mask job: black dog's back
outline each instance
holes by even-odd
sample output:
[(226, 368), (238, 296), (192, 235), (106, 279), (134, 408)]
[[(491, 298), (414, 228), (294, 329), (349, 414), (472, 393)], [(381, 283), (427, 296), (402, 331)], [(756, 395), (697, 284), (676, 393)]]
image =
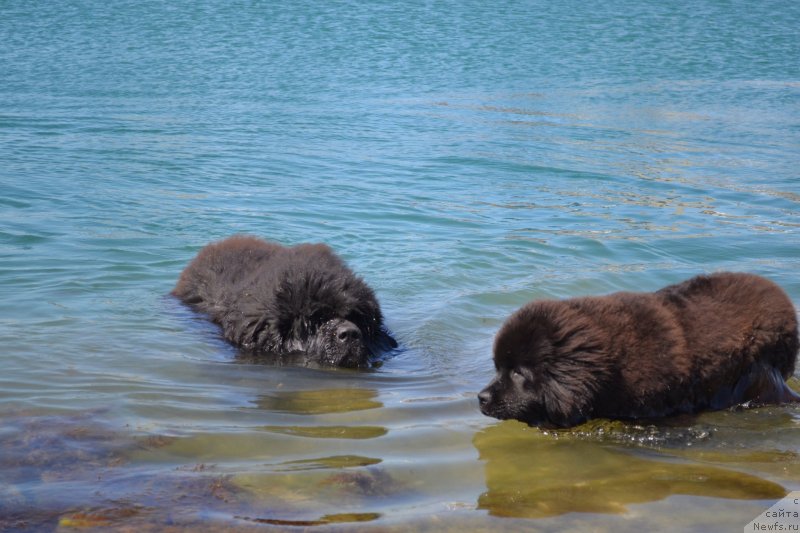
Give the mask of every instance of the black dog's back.
[(276, 253), (280, 253), (282, 246), (249, 236), (234, 236), (223, 241), (212, 243), (202, 249), (181, 274), (172, 294), (198, 310), (206, 313), (215, 321), (225, 303), (235, 299), (247, 281), (257, 270), (256, 265), (268, 262)]

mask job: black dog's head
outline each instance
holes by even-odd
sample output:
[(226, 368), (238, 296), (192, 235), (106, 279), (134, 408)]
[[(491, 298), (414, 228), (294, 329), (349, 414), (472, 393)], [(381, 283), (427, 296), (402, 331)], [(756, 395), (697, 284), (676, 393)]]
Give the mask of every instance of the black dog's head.
[(276, 336), (272, 339), (280, 344), (281, 348), (272, 351), (291, 356), (290, 359), (300, 359), (306, 364), (312, 363), (318, 365), (356, 368), (369, 366), (372, 359), (382, 352), (397, 347), (397, 342), (380, 326), (380, 315), (364, 315), (358, 308), (353, 308), (346, 312), (337, 312), (326, 305), (319, 305), (318, 309), (290, 316), (284, 315), (274, 330)]
[(374, 293), (365, 282), (358, 277), (325, 245), (300, 245), (289, 249), (273, 265), (273, 276), (262, 278), (269, 287), (258, 287), (258, 280), (248, 293), (254, 298), (253, 305), (239, 304), (254, 318), (249, 323), (255, 323), (247, 348), (254, 351), (293, 356), (303, 362), (328, 366), (365, 367), (381, 352), (397, 347), (397, 343), (384, 328), (381, 310)]
[[(361, 328), (349, 320), (337, 317), (326, 321), (311, 331), (311, 335), (307, 337), (305, 346), (300, 346), (298, 350), (317, 359), (320, 363), (346, 367), (360, 367), (367, 366), (372, 353), (362, 334)], [(295, 337), (294, 342), (298, 342)], [(298, 343), (302, 344), (302, 340)]]
[(581, 423), (590, 417), (596, 394), (606, 380), (607, 366), (591, 320), (568, 302), (542, 301), (528, 304), (512, 315), (501, 328), (495, 339), (494, 350), (495, 378), (478, 395), (482, 414), (500, 419), (516, 419), (532, 425), (551, 427), (567, 427)]

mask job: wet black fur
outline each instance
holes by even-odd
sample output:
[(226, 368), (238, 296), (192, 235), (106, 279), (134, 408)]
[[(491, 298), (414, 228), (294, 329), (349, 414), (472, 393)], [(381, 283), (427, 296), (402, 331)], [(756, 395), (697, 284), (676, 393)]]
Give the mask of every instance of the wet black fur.
[(798, 397), (784, 382), (793, 374), (799, 343), (796, 311), (787, 295), (775, 284), (754, 274), (721, 273), (696, 277), (653, 293), (622, 292), (604, 296), (530, 302), (509, 317), (496, 336), (494, 347), (495, 379), (478, 395), (483, 414), (502, 419), (515, 419), (539, 426), (572, 426), (594, 417), (631, 419), (648, 418), (722, 408), (746, 402), (767, 403), (798, 401)]
[(355, 275), (329, 247), (323, 244), (304, 244), (288, 247), (248, 236), (235, 236), (204, 247), (182, 273), (172, 294), (220, 325), (225, 338), (248, 353), (278, 356), (285, 355), (299, 355), (300, 362), (350, 367), (363, 367), (383, 351), (396, 347), (397, 343), (384, 328), (382, 314), (375, 295), (365, 282)]

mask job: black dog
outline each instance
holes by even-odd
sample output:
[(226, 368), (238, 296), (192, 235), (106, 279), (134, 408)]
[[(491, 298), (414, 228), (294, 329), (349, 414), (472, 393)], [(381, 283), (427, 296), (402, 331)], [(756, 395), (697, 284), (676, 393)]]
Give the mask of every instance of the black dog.
[(720, 409), (745, 402), (770, 403), (800, 400), (784, 381), (793, 374), (799, 343), (796, 311), (787, 295), (776, 284), (753, 274), (722, 273), (696, 277), (653, 293), (617, 293), (605, 296), (531, 302), (514, 313), (502, 326), (494, 342), (495, 379), (478, 395), (482, 413), (500, 419), (517, 419), (532, 425), (559, 427), (573, 426), (591, 418), (649, 418), (710, 409)]
[(329, 247), (323, 244), (304, 244), (288, 247), (247, 236), (234, 236), (203, 248), (182, 273), (172, 294), (199, 311), (207, 314), (211, 320), (221, 326), (225, 338), (249, 353), (282, 356), (305, 363), (351, 367), (365, 367), (381, 352), (396, 347), (397, 343), (384, 328), (382, 313), (373, 291), (344, 264)]

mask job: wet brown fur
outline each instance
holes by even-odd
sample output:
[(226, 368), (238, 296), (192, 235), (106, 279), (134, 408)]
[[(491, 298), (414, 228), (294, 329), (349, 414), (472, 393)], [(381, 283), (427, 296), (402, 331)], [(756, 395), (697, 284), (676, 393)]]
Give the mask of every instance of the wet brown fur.
[(512, 315), (499, 330), (494, 345), (495, 378), (479, 395), (482, 412), (490, 417), (519, 419), (532, 425), (571, 426), (592, 418), (647, 418), (722, 408), (746, 402), (769, 403), (799, 400), (785, 382), (794, 372), (798, 346), (797, 316), (789, 297), (773, 282), (751, 274), (719, 273), (697, 277), (652, 293), (621, 292), (604, 296), (530, 302)]

